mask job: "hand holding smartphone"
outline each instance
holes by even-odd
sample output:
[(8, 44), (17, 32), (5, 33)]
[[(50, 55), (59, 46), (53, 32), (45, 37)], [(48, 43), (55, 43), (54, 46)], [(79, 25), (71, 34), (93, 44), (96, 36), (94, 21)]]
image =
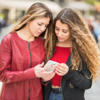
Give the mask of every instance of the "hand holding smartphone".
[(46, 71), (50, 71), (54, 69), (57, 65), (58, 64), (60, 63), (50, 60), (45, 64), (44, 68), (45, 67), (52, 65), (53, 65), (53, 67), (46, 70)]

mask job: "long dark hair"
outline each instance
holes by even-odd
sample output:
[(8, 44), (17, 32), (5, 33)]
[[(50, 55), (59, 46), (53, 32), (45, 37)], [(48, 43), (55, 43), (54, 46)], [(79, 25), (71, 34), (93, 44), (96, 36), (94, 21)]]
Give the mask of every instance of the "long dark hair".
[[(64, 8), (63, 10), (59, 12), (59, 14), (55, 17), (54, 22), (54, 31), (55, 29), (55, 25), (58, 19), (59, 21), (60, 19), (61, 23), (66, 24), (69, 26), (70, 34), (71, 34), (70, 37), (71, 41), (72, 39), (72, 44), (73, 48), (71, 52), (71, 56), (72, 68), (73, 70), (77, 70), (79, 67), (80, 61), (81, 63), (81, 58), (86, 62), (87, 66), (87, 67), (90, 71), (91, 72), (94, 79), (94, 80), (96, 79), (98, 74), (98, 70), (100, 70), (100, 65), (99, 61), (100, 63), (98, 48), (96, 42), (90, 32), (87, 25), (85, 24), (83, 19), (81, 15), (76, 11), (70, 8)], [(52, 44), (51, 48), (53, 49), (53, 48), (56, 44), (58, 40), (57, 39), (55, 32), (53, 32), (52, 35), (52, 39), (51, 41), (49, 37), (48, 39), (49, 41), (47, 42), (51, 42), (52, 40)], [(50, 59), (52, 53), (48, 53), (46, 54), (47, 60)], [(53, 50), (49, 51), (49, 52), (53, 52), (51, 51)]]

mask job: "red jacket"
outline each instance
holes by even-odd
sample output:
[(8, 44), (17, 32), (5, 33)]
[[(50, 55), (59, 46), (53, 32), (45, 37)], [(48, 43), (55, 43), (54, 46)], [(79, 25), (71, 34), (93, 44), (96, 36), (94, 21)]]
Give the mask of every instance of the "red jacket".
[[(44, 39), (41, 37), (40, 36), (38, 37), (33, 41), (29, 42), (22, 39), (18, 36), (16, 32), (12, 32), (14, 33), (8, 34), (3, 38), (3, 39), (1, 43), (0, 58), (0, 81), (4, 82), (3, 83), (3, 85), (1, 93), (0, 100), (28, 100), (29, 88), (29, 79), (30, 81), (30, 100), (43, 100), (42, 90), (42, 86), (41, 83), (40, 78), (37, 78), (35, 74), (34, 67), (35, 66), (38, 64), (42, 63), (44, 61), (45, 57), (44, 43)], [(33, 68), (30, 68), (31, 67)]]

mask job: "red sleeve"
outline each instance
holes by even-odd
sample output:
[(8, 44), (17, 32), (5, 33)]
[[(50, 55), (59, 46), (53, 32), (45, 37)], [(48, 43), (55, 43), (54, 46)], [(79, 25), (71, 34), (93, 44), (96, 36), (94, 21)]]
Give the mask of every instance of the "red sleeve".
[(41, 79), (41, 83), (45, 86), (47, 86), (48, 85), (50, 81), (44, 82), (43, 81), (42, 77)]
[(36, 78), (35, 72), (34, 68), (31, 68), (24, 71), (12, 71), (10, 70), (11, 64), (11, 51), (12, 53), (11, 48), (11, 39), (9, 38), (4, 38), (1, 43), (0, 52), (0, 81), (7, 83), (17, 82), (21, 81), (28, 80), (35, 78)]

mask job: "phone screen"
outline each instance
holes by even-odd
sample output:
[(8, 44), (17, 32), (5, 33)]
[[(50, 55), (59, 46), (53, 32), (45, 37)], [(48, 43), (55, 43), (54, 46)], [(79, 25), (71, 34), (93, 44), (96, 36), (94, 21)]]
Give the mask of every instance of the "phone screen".
[(48, 69), (47, 71), (50, 71), (54, 69), (57, 65), (58, 64), (60, 63), (50, 60), (45, 64), (44, 68), (45, 67), (52, 65), (53, 65), (53, 67)]

